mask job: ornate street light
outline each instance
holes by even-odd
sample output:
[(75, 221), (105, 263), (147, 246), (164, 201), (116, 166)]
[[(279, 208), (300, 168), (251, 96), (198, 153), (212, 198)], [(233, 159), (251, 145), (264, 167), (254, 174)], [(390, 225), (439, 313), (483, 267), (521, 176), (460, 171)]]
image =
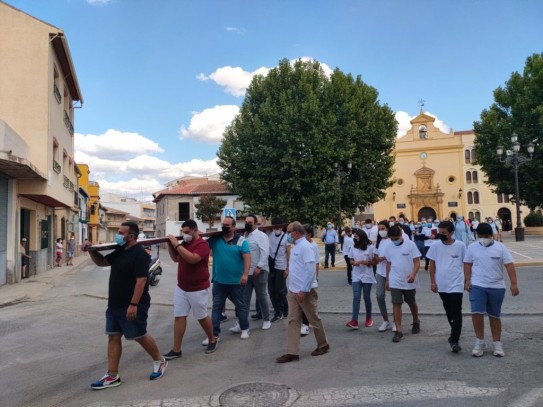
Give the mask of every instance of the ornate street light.
[(526, 147), (530, 157), (526, 157), (519, 154), (521, 145), (518, 141), (518, 135), (514, 133), (510, 136), (511, 144), (511, 149), (506, 150), (506, 157), (502, 159), (504, 150), (503, 146), (499, 145), (495, 148), (500, 162), (505, 163), (506, 167), (513, 167), (514, 171), (515, 191), (516, 220), (515, 237), (515, 241), (524, 241), (524, 229), (521, 222), (520, 215), (519, 187), (518, 174), (518, 168), (527, 162), (532, 160), (533, 153), (535, 146), (531, 141)]

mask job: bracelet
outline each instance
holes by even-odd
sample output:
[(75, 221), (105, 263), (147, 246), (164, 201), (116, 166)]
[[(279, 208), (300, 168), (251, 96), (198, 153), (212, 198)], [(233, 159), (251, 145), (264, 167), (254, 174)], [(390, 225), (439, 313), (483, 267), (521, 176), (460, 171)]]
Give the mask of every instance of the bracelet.
[(180, 243), (175, 246), (175, 250), (177, 250), (178, 247), (182, 246), (182, 243)]
[(130, 303), (130, 306), (138, 306), (138, 304), (136, 303)]

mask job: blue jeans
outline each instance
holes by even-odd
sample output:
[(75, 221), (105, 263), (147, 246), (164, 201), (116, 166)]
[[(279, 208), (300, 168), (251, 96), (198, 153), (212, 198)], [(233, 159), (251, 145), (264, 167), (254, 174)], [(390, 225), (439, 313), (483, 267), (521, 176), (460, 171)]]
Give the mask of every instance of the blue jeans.
[(247, 283), (244, 290), (245, 294), (244, 300), (246, 305), (247, 310), (249, 310), (253, 290), (253, 288), (256, 294), (256, 304), (260, 307), (260, 313), (257, 308), (257, 313), (261, 314), (264, 321), (269, 321), (269, 313), (268, 294), (267, 290), (268, 276), (268, 270), (261, 270), (258, 276), (249, 275)]
[(363, 291), (366, 314), (366, 319), (372, 319), (372, 304), (370, 295), (373, 284), (369, 283), (364, 283), (357, 281), (352, 283), (353, 293), (352, 320), (357, 321), (359, 316), (361, 296)]
[(221, 317), (227, 297), (235, 304), (236, 317), (238, 317), (240, 328), (243, 330), (249, 329), (248, 314), (248, 309), (245, 302), (244, 295), (245, 286), (225, 284), (214, 282), (212, 289), (212, 298), (213, 302), (212, 309), (212, 319), (214, 335), (219, 336), (221, 331), (220, 326)]

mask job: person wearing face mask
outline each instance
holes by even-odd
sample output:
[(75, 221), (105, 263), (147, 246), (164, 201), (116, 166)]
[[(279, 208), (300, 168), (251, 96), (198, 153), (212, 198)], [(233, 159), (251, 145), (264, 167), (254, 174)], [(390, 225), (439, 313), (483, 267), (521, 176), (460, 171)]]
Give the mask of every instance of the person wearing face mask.
[[(262, 329), (267, 331), (271, 326), (269, 308), (268, 291), (267, 287), (269, 271), (268, 269), (269, 247), (269, 240), (267, 235), (263, 232), (257, 229), (258, 218), (254, 215), (247, 215), (245, 219), (245, 239), (249, 245), (251, 261), (247, 283), (244, 290), (244, 300), (247, 307), (250, 307), (253, 290), (256, 292), (256, 301), (260, 305), (263, 322)], [(230, 332), (236, 333), (241, 332), (241, 327), (236, 325), (230, 329)]]
[(393, 307), (394, 320), (396, 325), (396, 331), (391, 341), (398, 342), (403, 338), (402, 313), (402, 305), (404, 301), (408, 304), (412, 315), (412, 334), (418, 334), (420, 331), (420, 323), (418, 315), (418, 306), (416, 302), (416, 289), (420, 286), (417, 275), (420, 264), (420, 253), (415, 244), (411, 241), (402, 237), (402, 232), (400, 227), (396, 225), (389, 229), (388, 234), (392, 244), (386, 247), (383, 254), (387, 261), (386, 271), (387, 273), (385, 288), (391, 291), (391, 296)]
[(108, 336), (108, 370), (102, 378), (91, 384), (91, 388), (97, 390), (119, 386), (121, 382), (119, 371), (119, 367), (122, 351), (122, 335), (128, 340), (136, 340), (153, 359), (153, 370), (150, 376), (150, 380), (156, 380), (164, 375), (168, 363), (161, 355), (154, 338), (147, 333), (147, 317), (150, 304), (150, 299), (147, 274), (150, 262), (149, 256), (137, 241), (139, 228), (135, 222), (125, 222), (121, 225), (115, 238), (118, 248), (104, 257), (99, 251), (89, 251), (90, 256), (94, 263), (101, 267), (111, 266), (109, 284), (108, 303), (106, 313), (106, 327), (105, 331)]
[(462, 328), (462, 305), (464, 285), (464, 268), (463, 261), (466, 251), (466, 245), (462, 242), (453, 238), (455, 230), (455, 227), (452, 222), (446, 221), (438, 225), (438, 238), (441, 243), (437, 242), (428, 249), (427, 256), (430, 260), (429, 273), (432, 292), (438, 293), (442, 301), (451, 330), (448, 342), (452, 352), (457, 353), (461, 350), (459, 340)]
[[(282, 319), (288, 315), (287, 289), (286, 284), (288, 273), (288, 261), (290, 250), (290, 245), (287, 241), (286, 234), (282, 229), (278, 228), (268, 235), (269, 243), (269, 263), (268, 292), (275, 312), (274, 316), (271, 320), (272, 323)], [(272, 219), (272, 226), (279, 225), (283, 223), (279, 217)]]
[(300, 222), (293, 222), (287, 226), (287, 240), (295, 245), (291, 251), (289, 263), (289, 291), (287, 296), (289, 304), (289, 316), (287, 336), (287, 353), (277, 358), (276, 363), (287, 363), (299, 360), (301, 317), (301, 313), (304, 312), (313, 328), (314, 335), (317, 342), (317, 347), (310, 355), (317, 356), (326, 354), (330, 348), (322, 321), (318, 313), (318, 297), (316, 283), (316, 274), (315, 253), (311, 245), (306, 238), (304, 228)]
[(364, 227), (364, 231), (368, 237), (370, 241), (374, 244), (377, 242), (378, 234), (378, 229), (377, 225), (374, 225), (372, 219), (367, 219), (365, 220)]
[(471, 305), (472, 321), (476, 337), (476, 341), (471, 354), (476, 357), (483, 357), (486, 346), (484, 335), (484, 314), (488, 315), (493, 344), (493, 355), (501, 358), (505, 355), (501, 341), (501, 308), (505, 295), (504, 267), (508, 274), (511, 294), (517, 296), (519, 291), (514, 261), (507, 248), (501, 243), (493, 240), (492, 236), (493, 232), (491, 226), (486, 223), (481, 223), (477, 228), (478, 241), (468, 247), (464, 260), (465, 290), (468, 291)]
[(322, 238), (325, 245), (325, 260), (324, 269), (328, 268), (329, 260), (330, 255), (331, 257), (331, 266), (335, 268), (335, 257), (336, 249), (339, 243), (339, 239), (338, 235), (336, 231), (333, 227), (333, 224), (329, 222), (326, 228), (323, 232)]
[(429, 265), (429, 260), (426, 255), (430, 247), (434, 244), (438, 231), (437, 225), (434, 225), (433, 218), (428, 218), (427, 223), (423, 225), (421, 233), (424, 235), (424, 251), (422, 252), (422, 256), (425, 260), (425, 268), (424, 266), (425, 271), (428, 271)]
[(348, 284), (352, 286), (352, 267), (351, 262), (349, 257), (349, 253), (354, 244), (353, 235), (352, 231), (349, 226), (345, 228), (345, 233), (343, 249), (344, 257), (347, 267), (347, 276)]
[(197, 320), (207, 336), (208, 342), (206, 353), (212, 353), (217, 349), (218, 339), (214, 335), (211, 319), (208, 312), (208, 293), (210, 285), (209, 279), (210, 275), (208, 265), (209, 261), (210, 249), (208, 242), (200, 237), (195, 220), (186, 220), (181, 227), (182, 238), (181, 242), (171, 234), (167, 236), (169, 240), (168, 251), (171, 259), (178, 264), (177, 271), (177, 284), (174, 290), (173, 301), (174, 326), (173, 345), (170, 351), (162, 356), (167, 360), (178, 358), (182, 356), (182, 343), (187, 324), (187, 318), (191, 310)]
[(379, 222), (378, 227), (378, 235), (376, 246), (374, 259), (377, 263), (375, 276), (376, 280), (376, 297), (377, 301), (383, 321), (379, 328), (379, 332), (384, 332), (388, 329), (392, 329), (393, 332), (396, 332), (396, 327), (394, 323), (389, 321), (387, 308), (385, 299), (386, 295), (385, 285), (386, 281), (386, 259), (383, 255), (387, 246), (391, 244), (390, 240), (388, 237), (389, 224), (387, 220)]
[(454, 223), (454, 240), (460, 241), (464, 243), (466, 247), (469, 245), (471, 238), (471, 232), (462, 215), (457, 215), (457, 219)]
[(401, 216), (400, 215), (398, 222), (399, 226), (402, 228), (403, 232), (407, 235), (410, 240), (414, 240), (412, 238), (412, 231), (405, 217)]
[[(220, 326), (221, 318), (227, 298), (234, 303), (238, 323), (230, 329), (232, 333), (241, 332), (240, 339), (249, 339), (248, 305), (245, 301), (244, 290), (247, 283), (251, 261), (250, 247), (244, 236), (236, 234), (236, 220), (230, 216), (226, 216), (222, 223), (222, 236), (211, 236), (208, 240), (213, 256), (212, 277), (212, 296), (213, 300), (212, 309), (212, 315), (213, 333), (215, 337), (220, 337), (221, 330)], [(209, 345), (207, 337), (201, 344), (205, 346)]]

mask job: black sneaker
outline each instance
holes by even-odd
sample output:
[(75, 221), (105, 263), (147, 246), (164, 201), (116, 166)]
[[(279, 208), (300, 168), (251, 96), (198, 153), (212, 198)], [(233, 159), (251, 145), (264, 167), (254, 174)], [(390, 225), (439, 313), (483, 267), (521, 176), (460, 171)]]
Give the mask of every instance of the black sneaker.
[(254, 314), (250, 317), (255, 320), (259, 320), (262, 319), (262, 315), (257, 313), (258, 314)]
[(220, 319), (220, 323), (224, 322), (224, 321), (228, 320), (228, 315), (227, 317), (226, 313), (222, 313)]
[(392, 341), (393, 342), (397, 343), (398, 342), (403, 338), (403, 334), (404, 333), (396, 331), (394, 335)]
[(420, 333), (420, 322), (416, 322), (418, 323), (413, 323), (412, 326), (412, 334), (416, 334)]
[(171, 349), (168, 353), (163, 355), (164, 359), (169, 360), (175, 359), (176, 358), (180, 358), (182, 355), (182, 351), (176, 352), (172, 350)]
[(280, 314), (276, 314), (271, 320), (272, 323), (277, 321), (283, 319), (283, 316)]
[(214, 343), (209, 342), (205, 351), (206, 354), (210, 354), (214, 352), (217, 348), (219, 341), (217, 337)]
[(451, 350), (453, 353), (457, 353), (462, 350), (462, 349), (458, 342), (454, 342), (456, 343), (451, 343)]

